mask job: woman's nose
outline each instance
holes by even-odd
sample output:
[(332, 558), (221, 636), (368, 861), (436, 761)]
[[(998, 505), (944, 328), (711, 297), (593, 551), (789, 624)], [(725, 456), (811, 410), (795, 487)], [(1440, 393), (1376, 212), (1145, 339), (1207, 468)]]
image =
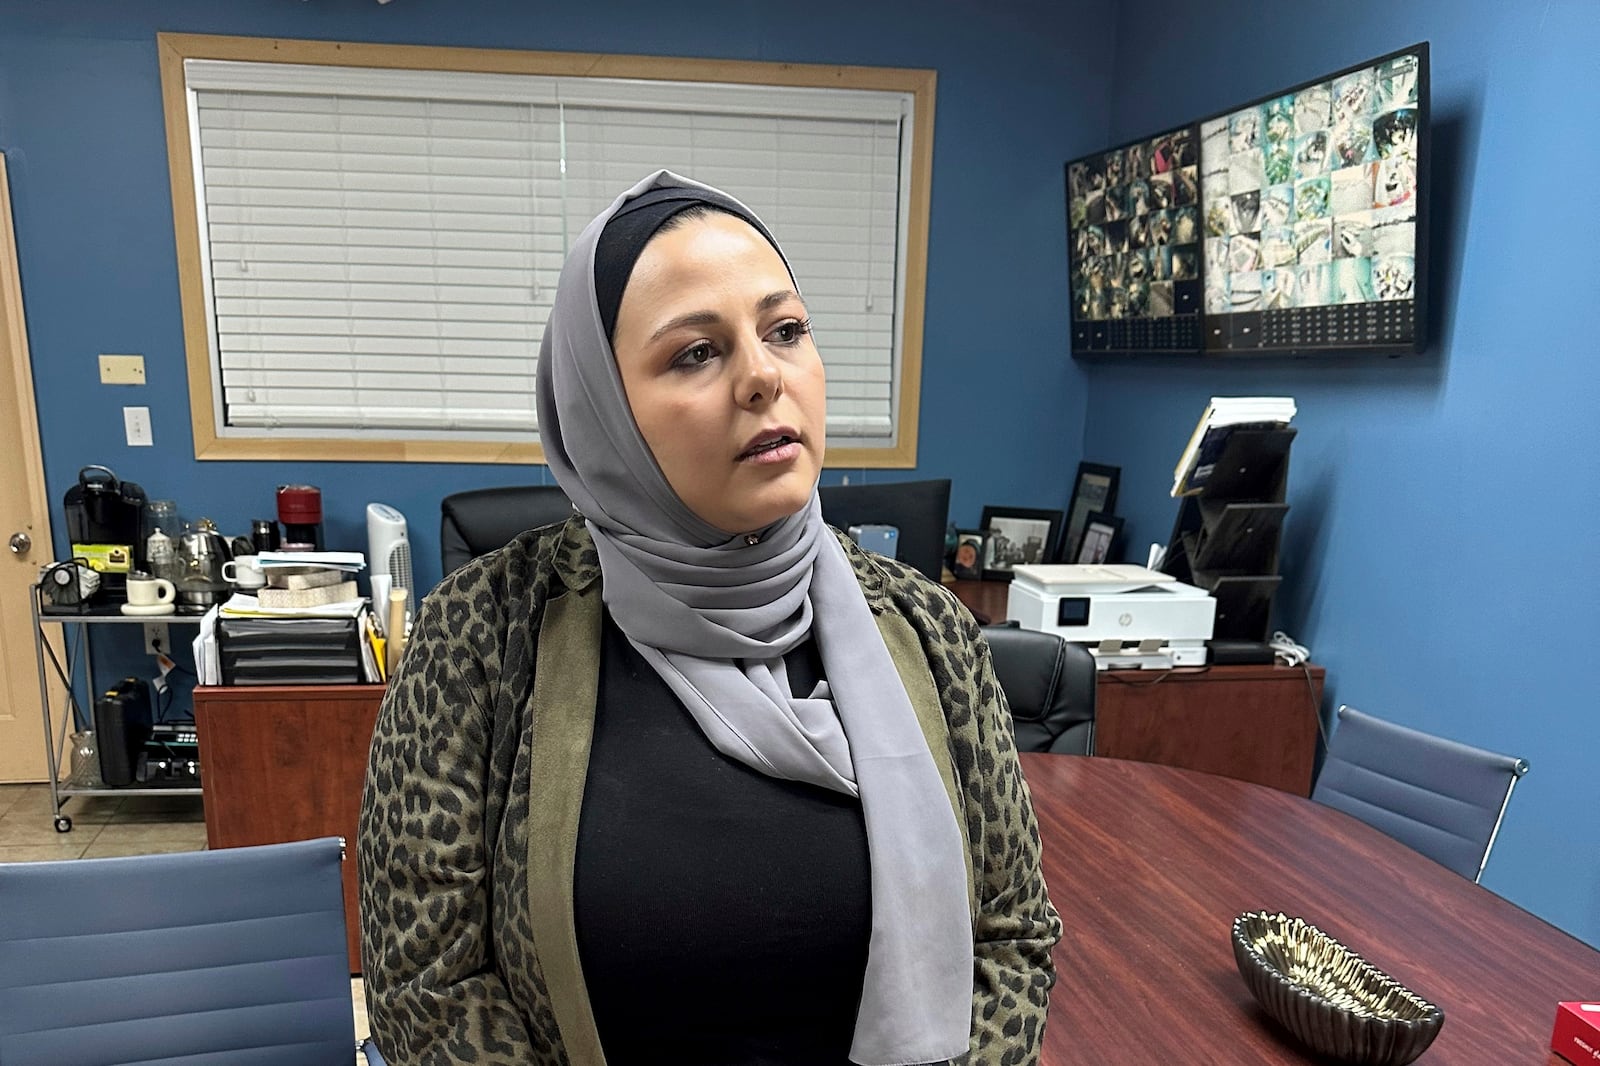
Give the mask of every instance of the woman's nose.
[(742, 406), (750, 407), (770, 403), (782, 394), (783, 386), (782, 368), (759, 339), (745, 343), (738, 355), (738, 372), (735, 385), (737, 402)]

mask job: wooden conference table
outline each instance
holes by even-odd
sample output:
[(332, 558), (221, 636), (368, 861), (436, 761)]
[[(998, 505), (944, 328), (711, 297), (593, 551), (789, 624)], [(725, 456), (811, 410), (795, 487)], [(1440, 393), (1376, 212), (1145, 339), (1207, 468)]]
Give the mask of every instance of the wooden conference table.
[(1232, 918), (1246, 910), (1266, 910), (1304, 917), (1443, 1010), (1446, 1021), (1420, 1066), (1567, 1066), (1549, 1047), (1558, 1001), (1600, 997), (1600, 952), (1340, 812), (1275, 789), (1187, 770), (1131, 761), (1024, 753), (1020, 758), (1040, 823), (1047, 884), (1064, 922), (1042, 1066), (1193, 1063), (1234, 1065), (1318, 1063), (1259, 1008), (1236, 971), (1230, 936)]

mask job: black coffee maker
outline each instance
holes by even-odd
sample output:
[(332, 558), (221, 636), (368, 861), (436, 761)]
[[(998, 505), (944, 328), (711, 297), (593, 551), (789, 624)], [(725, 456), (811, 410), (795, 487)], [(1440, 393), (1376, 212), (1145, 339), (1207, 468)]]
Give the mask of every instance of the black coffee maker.
[(100, 596), (114, 601), (126, 600), (126, 574), (143, 566), (142, 525), (146, 494), (138, 484), (120, 481), (110, 469), (102, 466), (88, 466), (80, 469), (77, 483), (67, 490), (63, 502), (72, 557), (86, 559), (89, 566), (101, 573)]

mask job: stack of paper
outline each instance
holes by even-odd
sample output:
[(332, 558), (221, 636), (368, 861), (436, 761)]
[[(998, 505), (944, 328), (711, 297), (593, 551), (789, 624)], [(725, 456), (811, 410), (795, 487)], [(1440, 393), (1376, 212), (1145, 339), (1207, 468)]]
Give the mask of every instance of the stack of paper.
[(1295, 401), (1289, 397), (1212, 397), (1175, 467), (1171, 497), (1197, 494), (1202, 490), (1232, 432), (1242, 428), (1276, 428), (1288, 425), (1296, 412)]
[(192, 647), (196, 665), (197, 683), (201, 685), (221, 685), (220, 666), (216, 637), (216, 625), (220, 608), (213, 605), (200, 620), (198, 635), (194, 639)]
[(365, 568), (365, 555), (361, 552), (317, 551), (264, 551), (259, 554), (258, 561), (263, 571), (270, 571), (275, 568), (310, 568), (333, 569), (354, 573)]
[(274, 606), (263, 604), (258, 596), (235, 592), (226, 603), (221, 606), (221, 613), (233, 616), (300, 618), (345, 618), (358, 616), (367, 606), (365, 599), (353, 596), (349, 599), (312, 606), (300, 607)]
[[(369, 641), (373, 625), (366, 599), (360, 596), (353, 576), (366, 566), (361, 552), (263, 552), (257, 557), (268, 584), (254, 594), (236, 593), (202, 620), (201, 634), (195, 641), (196, 662), (204, 684), (221, 684), (222, 674), (217, 633), (219, 619), (265, 619), (281, 625), (285, 642), (306, 641), (311, 636), (305, 628), (317, 624), (314, 620), (354, 620), (361, 679), (376, 683), (384, 678)], [(274, 683), (287, 683), (301, 676), (294, 671), (306, 671), (315, 657), (302, 648), (297, 659), (286, 655), (276, 666), (267, 652), (256, 656), (252, 666), (259, 672), (266, 668)], [(236, 624), (229, 632), (244, 633)], [(260, 676), (253, 676), (253, 683), (264, 683)], [(236, 662), (234, 669), (237, 676), (242, 667)], [(257, 636), (270, 634), (273, 630), (262, 630)]]
[(256, 598), (260, 609), (312, 609), (327, 605), (359, 601), (360, 597), (352, 575), (365, 568), (365, 558), (361, 552), (269, 552), (259, 554), (259, 563), (266, 578), (266, 587), (260, 590)]

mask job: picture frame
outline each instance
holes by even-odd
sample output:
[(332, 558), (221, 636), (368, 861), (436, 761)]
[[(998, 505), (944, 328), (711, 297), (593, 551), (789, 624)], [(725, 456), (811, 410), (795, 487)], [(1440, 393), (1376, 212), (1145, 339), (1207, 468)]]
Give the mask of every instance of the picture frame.
[(1087, 519), (1075, 562), (1081, 564), (1101, 564), (1114, 561), (1118, 558), (1124, 522), (1122, 517), (1101, 512), (1091, 512)]
[(982, 530), (958, 530), (956, 550), (951, 567), (952, 575), (959, 580), (978, 580), (982, 578), (987, 537)]
[(1088, 517), (1092, 513), (1111, 514), (1115, 511), (1120, 480), (1120, 467), (1080, 461), (1066, 515), (1065, 530), (1060, 543), (1058, 558), (1064, 562), (1076, 562)]
[(1014, 565), (1049, 562), (1054, 559), (1065, 513), (1059, 510), (985, 506), (979, 528), (985, 537), (985, 548), (982, 558), (982, 576), (984, 580), (1010, 581)]

